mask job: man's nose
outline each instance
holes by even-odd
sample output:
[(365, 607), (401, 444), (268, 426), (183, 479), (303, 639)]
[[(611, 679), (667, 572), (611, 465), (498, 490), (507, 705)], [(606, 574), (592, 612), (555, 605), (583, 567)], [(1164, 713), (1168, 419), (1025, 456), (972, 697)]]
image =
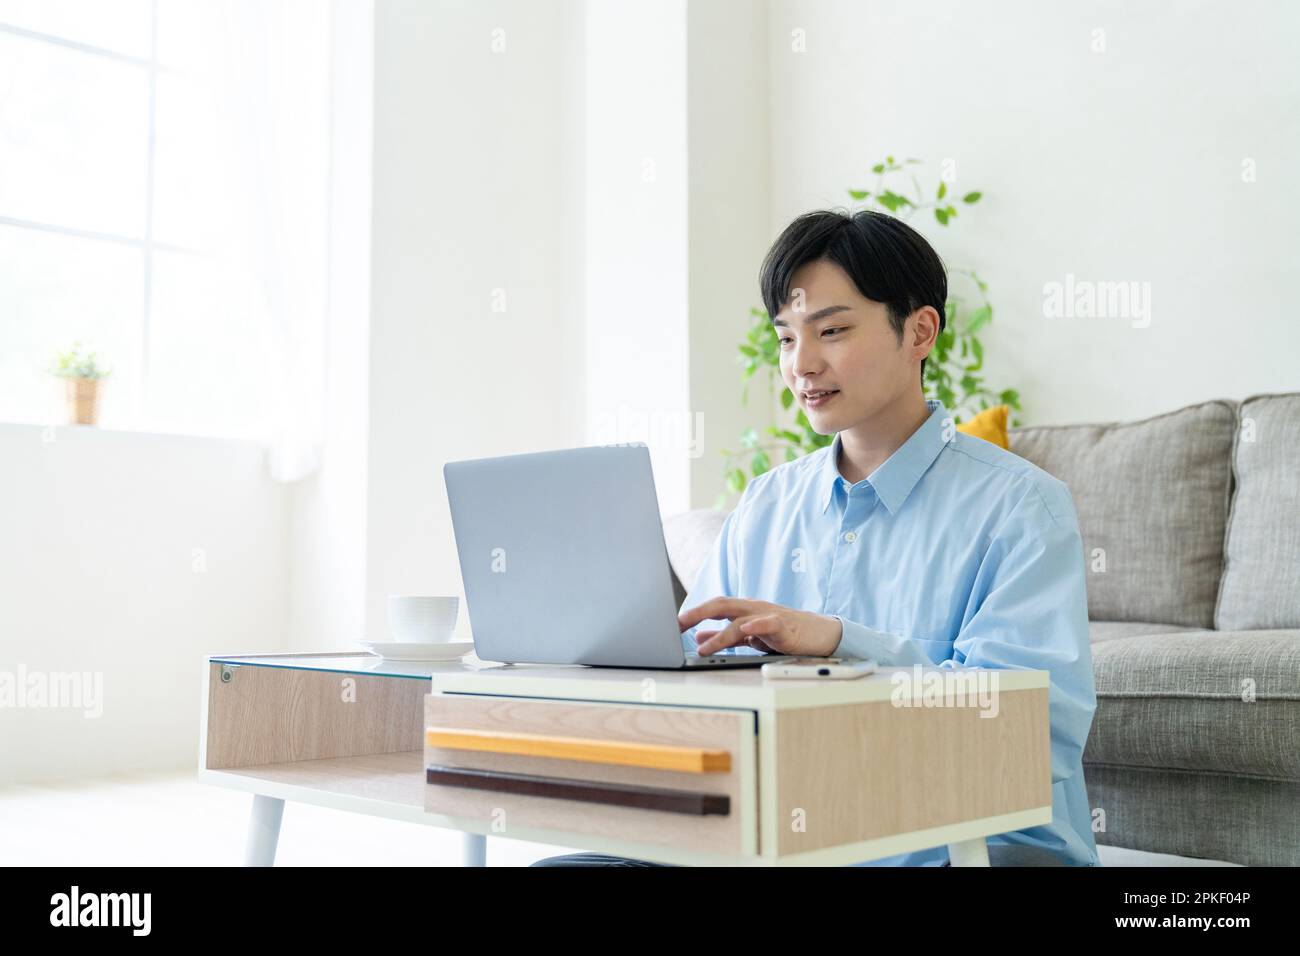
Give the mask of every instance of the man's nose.
[(820, 352), (814, 340), (807, 340), (802, 344), (796, 344), (793, 348), (791, 367), (797, 380), (804, 380), (821, 372)]

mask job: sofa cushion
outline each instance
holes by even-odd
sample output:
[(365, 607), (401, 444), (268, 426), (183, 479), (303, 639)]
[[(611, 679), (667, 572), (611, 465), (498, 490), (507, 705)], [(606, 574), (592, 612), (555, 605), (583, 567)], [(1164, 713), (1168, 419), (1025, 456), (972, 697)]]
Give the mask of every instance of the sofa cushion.
[(1008, 405), (1002, 404), (983, 410), (972, 418), (957, 425), (957, 430), (1009, 450), (1009, 444), (1007, 435)]
[(1272, 779), (1300, 781), (1300, 641), (1300, 629), (1234, 632), (1199, 630), (1104, 641), (1091, 645), (1098, 705), (1083, 758), (1087, 764), (1246, 774)]
[(1240, 404), (1240, 423), (1233, 458), (1236, 486), (1228, 521), (1223, 580), (1215, 616), (1215, 626), (1222, 630), (1278, 628), (1300, 628), (1300, 393), (1253, 396)]
[(1136, 422), (1103, 424), (1026, 427), (1009, 431), (1011, 450), (1066, 483), (1072, 493), (1085, 552), (1089, 617), (1097, 620), (1151, 622), (1202, 628), (1214, 627), (1214, 613), (1222, 569), (1223, 545), (1231, 485), (1231, 453), (1237, 420), (1235, 403), (1218, 399)]
[(1198, 629), (1171, 625), (1137, 622), (1089, 621), (1089, 640), (1094, 644), (1104, 641), (1166, 633), (1175, 633)]

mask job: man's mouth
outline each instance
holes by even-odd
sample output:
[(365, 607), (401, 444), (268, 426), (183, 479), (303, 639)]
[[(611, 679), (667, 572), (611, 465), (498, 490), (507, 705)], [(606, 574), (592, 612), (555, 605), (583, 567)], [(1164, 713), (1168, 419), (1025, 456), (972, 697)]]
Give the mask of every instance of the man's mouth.
[(804, 391), (801, 392), (805, 402), (809, 407), (814, 408), (820, 407), (833, 400), (834, 397), (840, 393), (838, 389), (826, 390)]

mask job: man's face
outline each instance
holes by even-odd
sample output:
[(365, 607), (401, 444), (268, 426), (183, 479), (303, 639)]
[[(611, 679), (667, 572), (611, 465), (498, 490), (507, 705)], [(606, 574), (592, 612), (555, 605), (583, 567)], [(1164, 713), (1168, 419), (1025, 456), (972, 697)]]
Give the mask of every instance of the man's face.
[[(886, 306), (863, 296), (840, 266), (822, 259), (802, 266), (791, 279), (791, 298), (773, 320), (780, 347), (780, 368), (783, 379), (816, 432), (827, 436), (871, 419), (919, 386), (919, 363), (929, 347), (918, 350), (914, 344), (918, 311), (908, 318), (901, 344), (893, 331)], [(819, 403), (805, 392), (832, 389), (838, 393)]]

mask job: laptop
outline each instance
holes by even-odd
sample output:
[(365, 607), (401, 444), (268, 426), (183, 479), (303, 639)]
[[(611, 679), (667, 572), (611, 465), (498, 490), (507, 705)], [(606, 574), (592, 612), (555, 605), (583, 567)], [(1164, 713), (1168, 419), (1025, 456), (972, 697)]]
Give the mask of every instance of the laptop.
[(745, 646), (736, 654), (689, 655), (684, 648), (648, 447), (636, 443), (568, 449), (446, 463), (444, 475), (476, 652), (481, 659), (511, 663), (541, 663), (653, 669), (717, 670), (791, 659), (788, 655), (763, 654)]

